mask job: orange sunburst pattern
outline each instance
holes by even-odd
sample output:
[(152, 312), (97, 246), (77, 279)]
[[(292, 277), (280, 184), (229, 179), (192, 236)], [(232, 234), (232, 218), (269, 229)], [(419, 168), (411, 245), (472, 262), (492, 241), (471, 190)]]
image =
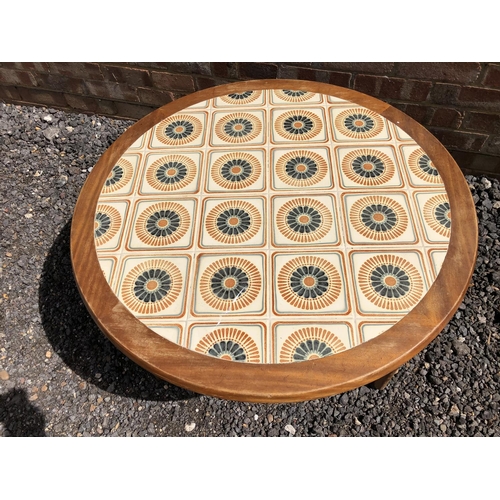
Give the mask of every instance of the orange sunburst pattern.
[(262, 91), (253, 91), (249, 90), (244, 92), (233, 93), (219, 97), (222, 101), (228, 104), (235, 105), (243, 105), (251, 103), (261, 97)]
[(210, 174), (215, 183), (224, 189), (233, 190), (238, 190), (246, 188), (255, 183), (262, 173), (262, 167), (261, 163), (255, 156), (248, 153), (241, 152), (232, 152), (224, 155), (217, 159), (212, 166)]
[(292, 241), (302, 243), (311, 243), (319, 240), (329, 233), (332, 227), (333, 218), (331, 209), (329, 209), (322, 203), (315, 199), (303, 197), (290, 200), (280, 207), (277, 213), (275, 222), (278, 229), (283, 236)]
[(262, 131), (262, 122), (254, 115), (247, 113), (233, 113), (220, 118), (215, 125), (215, 132), (218, 138), (225, 142), (237, 144), (251, 141), (257, 137)]
[(205, 227), (209, 235), (218, 242), (225, 244), (237, 244), (245, 242), (249, 240), (257, 234), (262, 225), (262, 217), (258, 209), (251, 203), (241, 200), (231, 200), (220, 203), (210, 210), (205, 220)]
[(191, 218), (188, 211), (183, 205), (173, 202), (159, 202), (145, 209), (138, 217), (135, 226), (135, 233), (142, 242), (153, 247), (164, 246), (172, 244), (182, 238), (190, 228)]
[(342, 287), (342, 281), (338, 271), (330, 262), (322, 258), (315, 256), (304, 256), (294, 258), (285, 264), (279, 273), (277, 279), (278, 290), (282, 297), (292, 306), (305, 311), (315, 311), (320, 310), (330, 305), (339, 297)]
[(298, 187), (307, 187), (312, 186), (321, 181), (326, 175), (328, 171), (328, 165), (325, 159), (320, 155), (314, 152), (305, 150), (298, 150), (289, 152), (280, 157), (276, 163), (275, 170), (276, 174), (281, 181), (289, 186)]
[(429, 224), (432, 229), (442, 236), (449, 238), (451, 233), (451, 214), (449, 200), (446, 194), (439, 194), (429, 199), (424, 205), (423, 212), (424, 220)]
[(408, 164), (411, 171), (415, 176), (424, 181), (434, 184), (442, 184), (442, 179), (436, 167), (429, 157), (421, 147), (411, 153), (408, 159)]
[(295, 110), (288, 111), (279, 115), (274, 124), (274, 128), (278, 135), (286, 139), (296, 141), (304, 141), (309, 140), (317, 136), (323, 129), (323, 124), (321, 119), (314, 113), (310, 111), (297, 109)]
[(314, 326), (302, 328), (290, 335), (284, 343), (280, 352), (280, 363), (298, 362), (317, 359), (344, 351), (346, 348), (342, 341), (333, 333), (321, 327)]
[(107, 194), (115, 192), (121, 189), (127, 185), (130, 181), (132, 177), (133, 173), (133, 168), (132, 163), (122, 157), (115, 164), (108, 175), (101, 192), (101, 194)]
[(190, 115), (173, 115), (160, 122), (156, 127), (156, 137), (160, 142), (169, 146), (178, 146), (188, 144), (196, 140), (200, 135), (202, 131), (202, 123), (197, 117)]
[(379, 114), (365, 108), (357, 108), (353, 109), (348, 109), (338, 114), (335, 120), (335, 126), (338, 131), (348, 137), (355, 139), (368, 139), (377, 136), (383, 129), (384, 124)]
[(181, 273), (174, 263), (161, 259), (153, 259), (141, 263), (128, 272), (123, 282), (121, 293), (123, 302), (134, 312), (140, 315), (144, 315), (153, 314), (165, 309), (174, 303), (179, 296), (182, 289), (183, 282)]
[(237, 257), (229, 257), (220, 259), (213, 263), (206, 269), (201, 277), (199, 284), (200, 293), (204, 301), (211, 307), (220, 311), (238, 311), (250, 305), (257, 297), (262, 290), (262, 277), (256, 266), (251, 262), (243, 258)]
[(389, 311), (397, 311), (408, 310), (414, 307), (422, 297), (424, 289), (423, 278), (412, 263), (397, 255), (377, 255), (364, 262), (359, 271), (358, 280), (360, 288), (365, 297), (375, 305)]
[(378, 186), (383, 184), (392, 179), (395, 173), (395, 168), (394, 163), (389, 156), (380, 151), (373, 149), (357, 149), (349, 153), (343, 158), (341, 167), (344, 174), (348, 179), (358, 184), (365, 186)]
[(175, 154), (165, 156), (154, 161), (148, 168), (145, 175), (148, 182), (154, 189), (167, 192), (179, 190), (191, 184), (197, 174), (197, 168), (195, 163), (192, 159), (184, 155)]
[(287, 101), (293, 103), (300, 103), (311, 99), (315, 94), (311, 92), (306, 91), (292, 90), (274, 90), (275, 95), (282, 100)]
[(94, 226), (94, 234), (96, 247), (101, 246), (112, 239), (117, 234), (121, 227), (122, 222), (120, 214), (116, 208), (108, 205), (98, 205), (96, 211)]
[(195, 347), (195, 351), (221, 359), (229, 361), (256, 363), (261, 363), (261, 358), (258, 347), (254, 340), (246, 333), (234, 327), (219, 328), (203, 337)]
[(375, 241), (390, 241), (402, 235), (406, 230), (408, 226), (408, 215), (404, 208), (395, 200), (386, 196), (367, 196), (356, 201), (351, 208), (349, 214), (349, 221), (353, 228), (360, 234), (365, 237)]

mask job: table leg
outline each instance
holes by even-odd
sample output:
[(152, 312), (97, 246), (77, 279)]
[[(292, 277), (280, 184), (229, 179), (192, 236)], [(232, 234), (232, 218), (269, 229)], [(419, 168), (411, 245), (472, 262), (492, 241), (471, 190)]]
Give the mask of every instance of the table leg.
[(397, 373), (398, 369), (395, 370), (376, 380), (369, 384), (370, 387), (375, 389), (382, 390), (387, 386), (389, 382), (396, 373)]

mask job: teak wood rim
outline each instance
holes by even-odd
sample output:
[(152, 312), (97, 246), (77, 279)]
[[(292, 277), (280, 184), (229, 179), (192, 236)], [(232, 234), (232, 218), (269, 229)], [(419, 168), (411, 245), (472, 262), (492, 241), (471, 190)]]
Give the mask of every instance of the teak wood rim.
[[(228, 84), (203, 90), (177, 100), (154, 111), (129, 128), (102, 156), (87, 179), (76, 204), (71, 228), (71, 257), (76, 282), (85, 304), (94, 320), (116, 347), (135, 362), (158, 377), (181, 387), (200, 393), (226, 399), (254, 402), (296, 402), (329, 396), (350, 390), (377, 380), (395, 370), (427, 346), (440, 332), (458, 308), (467, 290), (474, 268), (477, 252), (478, 233), (475, 207), (465, 179), (456, 163), (441, 143), (423, 127), (399, 110), (379, 100), (352, 90), (323, 83), (295, 80), (258, 80)], [(277, 364), (256, 364), (229, 362), (200, 354), (171, 342), (156, 334), (132, 315), (111, 290), (100, 268), (94, 242), (94, 217), (101, 189), (113, 165), (140, 136), (163, 119), (198, 102), (235, 92), (237, 91), (290, 88), (336, 96), (372, 110), (396, 124), (413, 138), (426, 152), (440, 173), (447, 192), (454, 221), (448, 251), (440, 272), (428, 292), (413, 310), (383, 334), (356, 347), (328, 357), (299, 363)]]

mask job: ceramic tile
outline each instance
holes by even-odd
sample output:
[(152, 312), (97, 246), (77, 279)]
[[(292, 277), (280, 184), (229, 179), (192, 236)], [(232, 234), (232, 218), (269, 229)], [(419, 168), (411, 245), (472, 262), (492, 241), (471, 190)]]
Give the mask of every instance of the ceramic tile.
[(334, 107), (330, 108), (330, 118), (335, 142), (355, 142), (378, 141), (387, 141), (391, 138), (386, 120), (378, 114), (365, 108), (358, 106), (353, 106), (346, 108)]
[(354, 347), (353, 341), (352, 326), (349, 322), (342, 322), (316, 323), (315, 321), (306, 323), (275, 323), (273, 326), (273, 342), (272, 352), (274, 363), (283, 363), (298, 362), (316, 359), (335, 354)]
[(192, 247), (193, 233), (193, 218), (195, 214), (197, 200), (188, 198), (169, 201), (160, 198), (155, 200), (141, 201), (136, 203), (129, 236), (127, 243), (127, 250), (146, 250), (157, 251), (162, 248), (185, 249)]
[(204, 324), (194, 323), (190, 325), (187, 347), (192, 350), (224, 360), (231, 361), (255, 363), (263, 363), (268, 362), (267, 357), (267, 352), (266, 329), (264, 324), (258, 323), (222, 323), (208, 323)]
[(215, 248), (224, 249), (244, 247), (261, 247), (265, 245), (265, 230), (267, 223), (267, 216), (265, 208), (265, 198), (209, 198), (204, 203), (201, 222), (202, 226), (199, 245), (203, 248)]
[(199, 189), (201, 165), (203, 157), (201, 152), (184, 151), (181, 153), (173, 152), (169, 152), (149, 154), (146, 158), (145, 163), (145, 168), (143, 173), (139, 190), (139, 194), (147, 195), (162, 194), (166, 194), (196, 193)]
[(332, 172), (332, 163), (329, 148), (275, 148), (271, 150), (272, 174), (272, 185), (274, 189), (279, 190), (296, 191), (326, 189), (333, 187)]
[(215, 147), (220, 146), (225, 147), (239, 145), (260, 145), (265, 143), (267, 139), (265, 132), (266, 122), (265, 111), (261, 110), (247, 109), (241, 111), (237, 110), (214, 112), (210, 140), (210, 145)]
[(338, 252), (324, 253), (310, 252), (312, 253), (292, 254), (277, 253), (273, 255), (273, 307), (276, 315), (346, 314), (350, 312), (350, 306), (342, 255)]
[(337, 224), (337, 214), (335, 197), (331, 195), (314, 196), (277, 196), (272, 198), (272, 217), (271, 222), (272, 242), (276, 247), (307, 246), (313, 245), (317, 246), (335, 245), (339, 243)]
[(325, 125), (325, 117), (323, 108), (308, 107), (307, 109), (297, 107), (284, 109), (278, 108), (272, 109), (271, 114), (271, 125), (270, 138), (273, 144), (277, 144), (286, 143), (290, 144), (307, 143), (311, 144), (318, 143), (323, 143), (328, 140), (327, 129)]
[(258, 90), (260, 91), (248, 91), (236, 93), (232, 93), (227, 95), (216, 98), (212, 101), (215, 108), (228, 108), (257, 107), (265, 104), (265, 99), (266, 91)]
[(347, 238), (350, 244), (357, 245), (376, 245), (413, 244), (418, 242), (418, 237), (414, 227), (413, 216), (405, 194), (390, 192), (380, 192), (375, 195), (361, 194), (346, 194), (342, 196), (346, 217)]
[(422, 256), (418, 251), (411, 252), (399, 250), (391, 253), (383, 251), (371, 252), (350, 252), (350, 260), (352, 281), (354, 285), (358, 314), (364, 315), (369, 314), (391, 315), (398, 314), (406, 314), (413, 309), (426, 293), (428, 288)]
[(259, 149), (233, 149), (231, 150), (215, 150), (210, 152), (208, 162), (208, 168), (206, 184), (206, 191), (209, 193), (238, 193), (242, 191), (262, 191), (266, 188), (265, 181), (266, 164), (265, 159), (265, 150)]
[(213, 254), (203, 254), (198, 257), (193, 298), (192, 314), (196, 316), (205, 315), (214, 315), (226, 317), (233, 315), (250, 315), (261, 316), (266, 312), (266, 297), (264, 281), (266, 275), (265, 266), (265, 256), (261, 254), (238, 253), (233, 256), (229, 256)]
[(278, 89), (251, 91), (199, 102), (161, 121), (134, 142), (116, 164), (103, 185), (96, 209), (95, 246), (101, 269), (113, 292), (132, 314), (159, 335), (186, 348), (228, 361), (271, 363), (303, 361), (351, 349), (378, 336), (406, 315), (423, 297), (438, 274), (446, 255), (452, 226), (443, 183), (415, 141), (394, 124), (367, 109), (334, 96)]
[(172, 149), (200, 147), (204, 145), (205, 141), (207, 122), (207, 113), (201, 112), (191, 112), (177, 113), (163, 120), (153, 128), (151, 137), (149, 147), (153, 149)]
[(404, 185), (394, 150), (392, 147), (374, 145), (367, 147), (340, 147), (336, 149), (336, 156), (339, 167), (340, 180), (343, 188), (354, 188), (374, 190), (401, 187)]

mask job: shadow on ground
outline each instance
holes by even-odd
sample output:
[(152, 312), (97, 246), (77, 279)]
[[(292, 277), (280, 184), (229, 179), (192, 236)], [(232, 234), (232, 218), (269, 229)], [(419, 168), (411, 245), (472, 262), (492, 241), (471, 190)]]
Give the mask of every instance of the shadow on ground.
[(4, 427), (4, 435), (14, 437), (45, 437), (45, 419), (42, 412), (29, 402), (26, 391), (21, 389), (12, 389), (8, 392), (0, 396), (0, 421)]
[(43, 327), (50, 343), (67, 366), (85, 380), (111, 393), (129, 397), (160, 401), (187, 399), (198, 396), (195, 393), (182, 389), (158, 379), (125, 356), (105, 337), (86, 310), (74, 280), (70, 255), (70, 221), (65, 225), (52, 246), (45, 261), (39, 287), (39, 306)]

